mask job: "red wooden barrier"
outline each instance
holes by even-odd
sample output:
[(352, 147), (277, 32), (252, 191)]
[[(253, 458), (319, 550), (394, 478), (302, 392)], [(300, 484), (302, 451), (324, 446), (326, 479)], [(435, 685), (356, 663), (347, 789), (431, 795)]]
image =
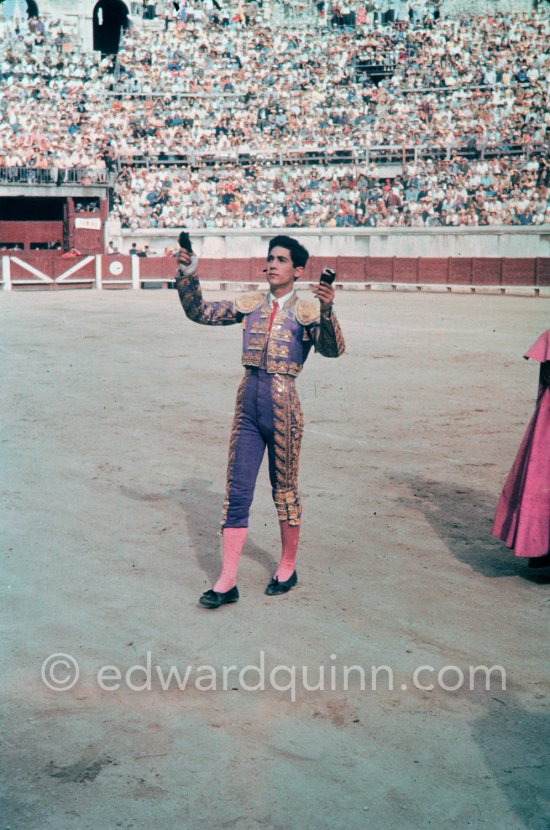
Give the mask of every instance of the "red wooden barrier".
[(448, 282), (448, 258), (420, 258), (418, 262), (418, 283), (443, 284)]
[(338, 256), (336, 266), (337, 278), (339, 282), (365, 282), (365, 262), (363, 257)]
[(393, 279), (393, 263), (394, 261), (392, 257), (366, 257), (364, 261), (365, 269), (365, 280), (368, 282), (376, 281), (377, 282), (391, 282)]
[(127, 255), (107, 255), (102, 257), (102, 276), (103, 284), (107, 287), (124, 287), (124, 283), (120, 281), (131, 281), (132, 277), (132, 264), (133, 256)]
[(402, 283), (414, 283), (418, 282), (418, 258), (393, 258), (393, 274), (392, 281)]
[(550, 286), (550, 258), (537, 258), (535, 261), (535, 285), (542, 286)]
[(472, 261), (472, 285), (501, 285), (501, 266), (502, 260), (498, 258), (474, 258)]
[(251, 275), (251, 262), (249, 258), (237, 258), (233, 259), (221, 259), (222, 271), (221, 279), (229, 281), (245, 282), (250, 281)]
[(23, 281), (27, 283), (40, 285), (49, 284), (53, 281), (53, 271), (52, 258), (51, 254), (28, 254), (22, 251), (13, 254), (10, 258), (11, 268), (11, 277), (12, 281)]
[(68, 285), (71, 281), (78, 282), (87, 282), (91, 283), (95, 281), (95, 257), (91, 257), (87, 262), (88, 257), (84, 257), (66, 258), (51, 258), (51, 264), (53, 276), (57, 283)]
[(449, 284), (472, 284), (472, 258), (449, 258), (448, 281)]
[[(327, 257), (310, 257), (302, 279), (304, 283), (317, 281), (325, 266), (337, 271), (337, 282), (369, 283), (438, 284), (482, 286), (550, 286), (550, 258), (461, 258)], [(178, 265), (173, 257), (136, 258), (129, 255), (107, 255), (70, 258), (53, 252), (35, 253), (15, 252), (3, 254), (9, 261), (9, 278), (15, 287), (19, 285), (53, 288), (95, 284), (98, 276), (105, 287), (124, 287), (132, 282), (134, 263), (139, 269), (139, 281), (136, 274), (134, 284), (151, 280), (168, 282), (174, 279)], [(256, 283), (265, 284), (266, 260), (262, 257), (231, 259), (201, 259), (199, 263), (199, 278), (205, 281)]]
[(200, 279), (209, 280), (221, 280), (222, 276), (222, 260), (218, 259), (205, 258), (199, 260), (198, 273)]
[(254, 257), (250, 259), (251, 277), (252, 281), (263, 282), (265, 279), (264, 268), (265, 270), (267, 266), (266, 257)]
[(307, 277), (307, 281), (311, 282), (315, 282), (319, 280), (321, 273), (326, 267), (337, 271), (338, 257), (329, 257), (311, 256), (308, 262), (310, 268), (310, 272)]
[(502, 260), (502, 285), (522, 285), (529, 286), (535, 284), (535, 260), (524, 258), (506, 258)]
[(35, 255), (30, 247), (32, 243), (48, 243), (58, 240), (61, 242), (63, 238), (63, 220), (22, 221), (5, 219), (0, 225), (0, 244), (5, 243), (23, 243), (25, 247), (25, 251), (20, 251), (26, 255)]
[[(163, 266), (165, 258), (151, 257), (144, 258), (140, 257), (139, 262), (140, 272), (141, 276), (152, 280), (161, 279), (163, 275)], [(176, 269), (174, 267), (171, 277)]]
[(170, 256), (159, 258), (159, 260), (161, 263), (161, 275), (163, 279), (167, 280), (173, 280), (175, 277), (177, 269), (177, 262), (174, 256)]

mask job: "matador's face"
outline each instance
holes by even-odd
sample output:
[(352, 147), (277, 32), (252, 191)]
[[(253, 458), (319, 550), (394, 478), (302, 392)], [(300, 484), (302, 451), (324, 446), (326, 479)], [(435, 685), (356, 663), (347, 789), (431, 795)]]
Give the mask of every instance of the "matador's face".
[[(269, 253), (267, 259), (267, 270), (266, 277), (273, 293), (277, 288), (280, 297), (292, 289), (294, 282), (303, 272), (303, 267), (294, 267), (289, 250), (280, 246), (275, 246)], [(286, 287), (286, 291), (281, 290)]]

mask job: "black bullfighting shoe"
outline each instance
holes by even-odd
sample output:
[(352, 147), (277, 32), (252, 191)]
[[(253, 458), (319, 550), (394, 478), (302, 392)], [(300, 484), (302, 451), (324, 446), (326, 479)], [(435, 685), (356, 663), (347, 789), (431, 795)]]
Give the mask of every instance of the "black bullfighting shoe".
[(211, 609), (217, 608), (222, 605), (236, 602), (239, 598), (239, 592), (236, 585), (227, 592), (217, 592), (211, 589), (207, 591), (199, 598), (199, 602), (203, 607)]
[(295, 570), (290, 577), (286, 581), (280, 582), (276, 576), (271, 579), (266, 588), (264, 594), (271, 596), (283, 594), (287, 592), (297, 584), (297, 573)]

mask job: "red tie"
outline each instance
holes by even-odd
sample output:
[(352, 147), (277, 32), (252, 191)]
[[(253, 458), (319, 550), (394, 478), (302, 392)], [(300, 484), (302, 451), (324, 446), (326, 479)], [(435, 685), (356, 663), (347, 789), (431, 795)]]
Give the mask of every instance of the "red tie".
[(275, 299), (272, 304), (272, 309), (271, 314), (269, 320), (267, 333), (269, 334), (271, 330), (274, 318), (278, 310), (278, 303)]

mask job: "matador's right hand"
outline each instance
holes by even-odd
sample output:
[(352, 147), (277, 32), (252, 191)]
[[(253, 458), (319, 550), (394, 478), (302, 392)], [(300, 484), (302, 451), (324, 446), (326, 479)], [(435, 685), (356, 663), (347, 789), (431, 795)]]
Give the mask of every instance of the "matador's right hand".
[(183, 276), (194, 276), (196, 272), (198, 263), (198, 257), (194, 254), (183, 248), (179, 248), (178, 252), (176, 256), (178, 264), (178, 273)]

